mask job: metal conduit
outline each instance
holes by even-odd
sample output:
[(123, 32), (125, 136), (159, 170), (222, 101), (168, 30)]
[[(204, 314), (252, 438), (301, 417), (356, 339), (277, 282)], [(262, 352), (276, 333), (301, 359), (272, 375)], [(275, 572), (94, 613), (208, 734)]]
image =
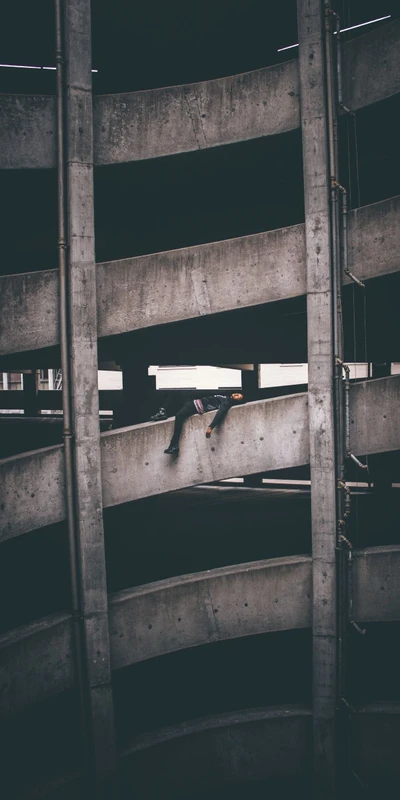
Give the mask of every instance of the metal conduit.
[(56, 58), (57, 100), (57, 189), (58, 211), (58, 245), (60, 340), (63, 412), (63, 428), (66, 504), (70, 566), (71, 595), (73, 638), (76, 671), (80, 701), (81, 722), (84, 751), (84, 764), (88, 763), (89, 748), (85, 684), (84, 653), (84, 642), (82, 626), (82, 614), (79, 584), (79, 567), (77, 553), (76, 510), (74, 483), (73, 449), (74, 437), (72, 426), (71, 401), (71, 388), (69, 360), (68, 286), (67, 263), (65, 166), (64, 117), (64, 65), (62, 27), (62, 0), (55, 0)]

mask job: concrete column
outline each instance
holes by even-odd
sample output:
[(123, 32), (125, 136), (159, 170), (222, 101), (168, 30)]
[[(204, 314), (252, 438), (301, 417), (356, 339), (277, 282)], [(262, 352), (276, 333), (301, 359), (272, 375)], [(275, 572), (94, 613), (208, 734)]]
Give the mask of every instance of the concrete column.
[(23, 399), (24, 415), (31, 417), (37, 416), (38, 412), (38, 398), (37, 375), (37, 370), (32, 370), (23, 374)]
[(156, 380), (155, 376), (149, 376), (148, 371), (149, 365), (134, 358), (129, 361), (122, 362), (123, 380), (123, 402), (121, 411), (122, 417), (119, 425), (124, 426), (138, 424), (149, 420), (151, 414), (154, 414), (156, 410)]
[(69, 291), (72, 414), (75, 443), (74, 454), (77, 538), (84, 645), (84, 669), (87, 691), (87, 719), (90, 745), (89, 762), (94, 783), (90, 788), (90, 796), (97, 798), (109, 797), (115, 769), (116, 754), (109, 645), (108, 611), (103, 528), (98, 387), (96, 281), (94, 235), (93, 180), (93, 147), (90, 0), (65, 0), (64, 24), (66, 72), (66, 123), (68, 199)]
[(310, 444), (313, 577), (313, 702), (314, 796), (318, 800), (335, 798), (336, 761), (335, 750), (336, 663), (336, 560), (335, 556), (336, 534), (335, 461), (333, 382), (333, 338), (329, 182), (324, 52), (324, 10), (322, 0), (297, 0), (298, 19), (301, 118), (303, 154), (306, 240), (309, 385), (308, 389)]

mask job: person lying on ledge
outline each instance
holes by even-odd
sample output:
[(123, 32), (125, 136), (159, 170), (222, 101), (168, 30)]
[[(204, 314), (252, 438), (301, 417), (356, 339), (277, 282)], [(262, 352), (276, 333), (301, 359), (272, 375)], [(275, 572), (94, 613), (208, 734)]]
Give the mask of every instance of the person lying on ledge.
[(178, 455), (179, 453), (179, 441), (183, 426), (185, 420), (195, 414), (202, 414), (209, 411), (216, 410), (217, 412), (210, 425), (206, 430), (206, 437), (210, 438), (212, 432), (222, 421), (231, 407), (236, 404), (243, 402), (245, 396), (240, 392), (234, 392), (230, 395), (211, 395), (186, 402), (176, 415), (173, 435), (170, 444), (164, 453)]

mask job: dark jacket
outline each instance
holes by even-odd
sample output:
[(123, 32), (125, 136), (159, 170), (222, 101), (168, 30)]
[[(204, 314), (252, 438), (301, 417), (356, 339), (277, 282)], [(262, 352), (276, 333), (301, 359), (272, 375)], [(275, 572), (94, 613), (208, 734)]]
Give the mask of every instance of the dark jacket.
[(210, 424), (209, 428), (213, 429), (221, 423), (229, 409), (235, 404), (235, 401), (230, 397), (223, 395), (212, 395), (200, 398), (205, 412), (215, 410), (217, 409), (217, 413)]

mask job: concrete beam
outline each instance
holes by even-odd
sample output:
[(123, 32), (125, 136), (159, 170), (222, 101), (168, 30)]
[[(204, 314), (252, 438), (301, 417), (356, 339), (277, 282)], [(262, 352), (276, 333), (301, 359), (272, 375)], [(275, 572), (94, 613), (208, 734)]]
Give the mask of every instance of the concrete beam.
[(400, 565), (400, 546), (391, 545), (364, 549), (354, 551), (353, 570), (353, 615), (355, 620), (362, 623), (371, 622), (400, 622), (400, 598), (399, 587)]
[[(205, 440), (204, 431), (213, 414), (192, 417), (186, 424), (181, 441), (181, 452), (178, 459), (169, 458), (162, 453), (172, 436), (173, 420), (154, 424), (148, 423), (103, 433), (101, 439), (103, 506), (107, 507), (212, 481), (307, 464), (309, 460), (307, 407), (307, 394), (297, 394), (251, 403), (231, 409), (225, 422), (213, 435), (213, 439)], [(42, 526), (56, 523), (65, 518), (65, 504), (63, 474), (63, 447), (55, 446), (0, 460), (0, 482), (1, 490), (0, 521), (1, 539), (5, 540)], [(396, 423), (400, 392), (400, 375), (358, 383), (351, 388), (351, 448), (356, 456), (400, 449), (400, 427)]]
[(59, 613), (4, 634), (0, 638), (0, 655), (1, 717), (7, 717), (16, 714), (38, 701), (42, 701), (67, 690), (75, 684), (71, 615)]
[(342, 45), (343, 93), (343, 103), (353, 111), (390, 97), (400, 92), (400, 19), (394, 21)]
[(270, 632), (311, 627), (311, 560), (309, 556), (295, 556), (233, 566), (170, 579), (117, 593), (110, 598), (110, 629), (113, 670), (173, 651), (217, 641)]
[[(223, 640), (264, 633), (311, 627), (311, 556), (294, 556), (236, 565), (161, 581), (116, 593), (109, 597), (111, 640), (111, 661), (113, 670), (181, 649)], [(56, 614), (5, 634), (0, 639), (0, 681), (3, 688), (1, 712), (4, 716), (12, 715), (35, 703), (67, 690), (75, 684), (70, 614)], [(398, 594), (398, 577), (400, 565), (400, 546), (384, 546), (354, 551), (353, 572), (353, 613), (357, 622), (400, 622), (400, 603)]]
[[(298, 61), (291, 61), (243, 74), (200, 83), (129, 93), (99, 96), (94, 99), (94, 130), (95, 164), (112, 164), (151, 158), (222, 145), (285, 132), (299, 127)], [(56, 130), (55, 97), (20, 95), (0, 95), (0, 169), (50, 168), (56, 165)], [(400, 92), (400, 24), (397, 20), (343, 45), (343, 84), (344, 102), (350, 109), (358, 109)]]
[[(306, 280), (304, 224), (220, 242), (98, 264), (97, 279), (98, 335), (104, 337), (148, 327), (286, 299), (306, 294)], [(0, 277), (0, 356), (59, 344), (58, 303), (58, 271), (53, 270)], [(400, 196), (349, 212), (349, 269), (361, 279), (367, 280), (400, 271), (400, 231), (398, 223), (400, 212)]]
[(51, 96), (0, 94), (0, 169), (47, 169), (56, 167), (56, 132), (57, 128), (56, 109), (56, 98)]

